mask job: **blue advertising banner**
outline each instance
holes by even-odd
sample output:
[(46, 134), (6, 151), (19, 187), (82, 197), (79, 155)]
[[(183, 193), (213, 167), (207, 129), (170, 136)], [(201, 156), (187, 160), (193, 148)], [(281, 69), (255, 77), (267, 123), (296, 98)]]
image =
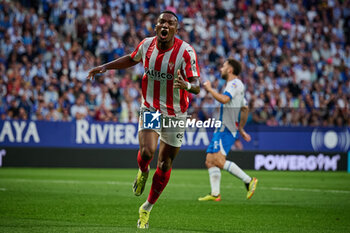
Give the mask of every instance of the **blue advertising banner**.
[[(6, 147), (46, 147), (69, 148), (107, 148), (138, 149), (138, 124), (120, 123), (89, 122), (84, 120), (69, 122), (20, 121), (15, 121), (8, 120), (4, 121), (0, 121), (0, 145)], [(306, 151), (345, 152), (349, 151), (350, 145), (350, 137), (349, 128), (325, 128), (303, 127), (278, 127), (256, 126), (247, 126), (246, 131), (252, 135), (252, 140), (248, 143), (241, 139), (245, 150), (268, 151)], [(193, 128), (185, 133), (182, 149), (199, 150), (205, 150), (209, 144), (213, 133), (213, 129), (197, 128)]]
[(350, 137), (349, 128), (347, 127), (339, 128), (341, 127), (279, 127), (257, 126), (246, 126), (246, 131), (250, 133), (252, 137), (252, 141), (249, 143), (242, 141), (245, 149), (253, 150), (268, 151), (274, 150), (275, 151), (313, 151), (336, 152), (347, 152), (350, 148)]

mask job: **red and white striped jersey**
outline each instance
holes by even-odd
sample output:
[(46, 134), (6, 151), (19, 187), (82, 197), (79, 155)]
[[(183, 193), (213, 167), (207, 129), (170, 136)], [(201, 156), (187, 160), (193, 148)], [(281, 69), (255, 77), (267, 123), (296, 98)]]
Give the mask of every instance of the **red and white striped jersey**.
[(169, 50), (162, 50), (157, 47), (157, 37), (152, 37), (148, 38), (145, 38), (137, 47), (131, 56), (134, 61), (142, 61), (145, 71), (142, 80), (142, 106), (158, 110), (163, 114), (169, 116), (180, 116), (186, 113), (189, 104), (188, 91), (181, 89), (174, 89), (173, 85), (179, 69), (183, 78), (187, 81), (191, 77), (200, 77), (197, 59), (197, 56), (193, 48), (187, 43), (175, 37), (174, 45)]

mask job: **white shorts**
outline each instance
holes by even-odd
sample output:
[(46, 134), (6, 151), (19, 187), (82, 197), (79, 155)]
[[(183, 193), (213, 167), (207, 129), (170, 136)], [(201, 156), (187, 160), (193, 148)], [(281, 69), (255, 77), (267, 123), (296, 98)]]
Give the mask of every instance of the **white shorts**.
[(139, 124), (138, 131), (140, 131), (146, 129), (150, 129), (158, 133), (158, 134), (163, 142), (174, 147), (181, 147), (183, 141), (185, 129), (185, 127), (180, 127), (178, 126), (178, 122), (183, 121), (185, 122), (186, 118), (186, 116), (176, 117), (160, 115), (160, 127), (156, 129), (150, 128), (145, 128), (144, 123), (144, 112), (150, 112), (148, 111), (150, 110), (141, 108), (140, 113), (139, 120)]

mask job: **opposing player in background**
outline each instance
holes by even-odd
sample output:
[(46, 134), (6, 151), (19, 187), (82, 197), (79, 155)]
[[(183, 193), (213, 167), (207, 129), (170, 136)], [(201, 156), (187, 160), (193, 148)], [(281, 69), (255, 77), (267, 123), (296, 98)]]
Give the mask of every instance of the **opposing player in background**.
[(159, 15), (155, 28), (156, 36), (144, 39), (137, 47), (133, 53), (117, 59), (109, 63), (93, 68), (89, 73), (88, 78), (93, 78), (96, 74), (105, 72), (110, 69), (124, 69), (135, 65), (142, 61), (145, 71), (142, 80), (142, 102), (140, 111), (139, 128), (138, 134), (140, 147), (137, 158), (139, 169), (133, 188), (134, 195), (138, 196), (143, 193), (150, 169), (149, 165), (157, 148), (159, 136), (160, 142), (157, 168), (153, 178), (151, 189), (147, 200), (139, 209), (139, 219), (137, 224), (138, 228), (148, 228), (148, 225), (151, 209), (166, 186), (169, 180), (173, 161), (178, 153), (181, 146), (185, 128), (167, 129), (161, 127), (157, 129), (148, 129), (144, 124), (144, 113), (152, 113), (154, 118), (161, 117), (161, 121), (177, 121), (186, 119), (188, 104), (188, 92), (198, 94), (200, 90), (199, 85), (199, 71), (196, 54), (193, 48), (187, 43), (175, 37), (178, 25), (178, 18), (172, 11), (164, 11)]
[(222, 122), (222, 127), (216, 130), (210, 144), (207, 149), (206, 163), (209, 173), (211, 188), (211, 193), (208, 195), (197, 199), (200, 201), (220, 201), (221, 197), (220, 193), (221, 169), (223, 169), (242, 180), (244, 182), (247, 189), (247, 198), (250, 199), (254, 193), (258, 180), (249, 176), (233, 162), (225, 159), (235, 141), (238, 137), (238, 131), (246, 141), (250, 141), (251, 137), (244, 129), (247, 119), (249, 110), (244, 95), (244, 86), (242, 82), (238, 77), (241, 71), (241, 64), (235, 59), (230, 58), (226, 60), (221, 69), (221, 77), (226, 80), (226, 86), (223, 94), (218, 93), (211, 87), (211, 83), (207, 80), (204, 84), (204, 87), (215, 99), (221, 103), (220, 115), (220, 119)]

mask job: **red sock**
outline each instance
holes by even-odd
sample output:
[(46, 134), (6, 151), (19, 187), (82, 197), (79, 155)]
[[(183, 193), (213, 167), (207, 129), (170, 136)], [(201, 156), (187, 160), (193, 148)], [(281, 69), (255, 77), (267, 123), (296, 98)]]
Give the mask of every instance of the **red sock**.
[(157, 200), (162, 192), (166, 186), (170, 178), (171, 171), (172, 169), (167, 170), (169, 171), (164, 172), (160, 169), (157, 167), (156, 171), (153, 177), (153, 180), (150, 192), (148, 198), (148, 202), (152, 204), (154, 204)]
[(148, 167), (151, 161), (151, 159), (149, 160), (143, 160), (140, 154), (140, 151), (138, 151), (138, 154), (137, 159), (138, 165), (141, 171), (144, 172), (148, 171)]

